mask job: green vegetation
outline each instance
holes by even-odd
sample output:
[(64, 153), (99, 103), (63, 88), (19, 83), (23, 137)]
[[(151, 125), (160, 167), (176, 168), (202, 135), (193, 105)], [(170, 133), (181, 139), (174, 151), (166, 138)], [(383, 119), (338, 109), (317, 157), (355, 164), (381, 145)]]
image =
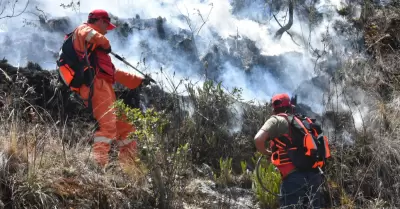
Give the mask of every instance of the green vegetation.
[[(121, 100), (115, 103), (115, 111), (119, 117), (124, 117), (138, 129), (129, 136), (138, 141), (138, 158), (129, 167), (119, 168), (114, 161), (104, 170), (99, 169), (91, 160), (90, 139), (96, 124), (89, 121), (77, 102), (74, 107), (63, 103), (71, 98), (64, 99), (55, 84), (56, 76), (55, 72), (43, 70), (38, 64), (30, 63), (25, 67), (17, 68), (7, 65), (7, 60), (1, 60), (0, 77), (0, 179), (1, 203), (11, 205), (15, 208), (187, 208), (193, 207), (212, 208), (229, 208), (246, 203), (248, 207), (277, 208), (278, 198), (264, 191), (257, 179), (255, 168), (256, 161), (260, 154), (255, 151), (253, 137), (271, 113), (269, 104), (257, 104), (243, 101), (241, 89), (235, 89), (231, 92), (224, 90), (222, 83), (207, 80), (201, 85), (189, 83), (185, 85), (186, 96), (179, 95), (176, 90), (183, 82), (178, 84), (170, 83), (176, 91), (166, 93), (159, 87), (143, 88), (143, 92), (153, 100), (146, 110), (135, 109)], [(327, 177), (323, 186), (324, 204), (330, 208), (400, 208), (400, 187), (400, 138), (399, 134), (400, 78), (398, 71), (400, 51), (400, 9), (395, 0), (386, 7), (375, 5), (371, 0), (362, 3), (352, 2), (337, 11), (346, 20), (337, 20), (334, 29), (344, 47), (343, 51), (351, 50), (354, 56), (343, 56), (335, 46), (340, 45), (333, 41), (333, 33), (323, 37), (324, 51), (311, 50), (317, 56), (314, 70), (317, 75), (313, 81), (320, 82), (324, 93), (324, 112), (319, 116), (331, 143), (333, 159), (329, 162), (325, 172)], [(280, 175), (265, 158), (259, 169), (263, 185), (275, 193), (279, 193)], [(302, 12), (313, 28), (318, 26), (321, 16), (314, 4), (301, 7), (301, 1), (295, 1), (294, 14)], [(169, 32), (162, 30), (167, 22), (158, 17), (156, 24), (160, 37)], [(273, 11), (282, 10), (289, 1), (267, 1), (268, 5), (276, 3)], [(237, 0), (236, 13), (246, 9), (247, 1)], [(293, 34), (293, 41), (302, 36), (288, 29), (282, 35)], [(79, 116), (75, 118), (61, 117), (63, 110)], [(79, 10), (80, 4), (76, 3), (63, 6)], [(360, 17), (354, 18), (355, 7), (361, 9)], [(48, 103), (48, 98), (54, 95), (56, 103)], [(247, 195), (253, 201), (239, 199)], [(301, 42), (308, 42), (307, 37)]]
[(260, 205), (264, 208), (275, 208), (279, 206), (278, 202), (278, 198), (274, 195), (267, 192), (262, 188), (261, 183), (267, 188), (265, 189), (267, 189), (275, 194), (279, 194), (280, 190), (281, 177), (279, 173), (271, 163), (265, 163), (265, 160), (261, 165), (258, 171), (261, 179), (261, 182), (258, 181), (256, 171), (254, 171), (252, 175), (253, 187), (253, 191), (254, 191), (257, 198), (260, 202)]

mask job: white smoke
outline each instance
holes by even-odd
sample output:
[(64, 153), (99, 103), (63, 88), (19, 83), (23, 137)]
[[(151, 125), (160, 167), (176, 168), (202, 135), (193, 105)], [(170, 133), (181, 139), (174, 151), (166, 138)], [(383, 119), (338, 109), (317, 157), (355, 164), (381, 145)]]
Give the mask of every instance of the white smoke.
[[(254, 1), (247, 9), (240, 12), (237, 16), (232, 14), (232, 8), (228, 0), (118, 0), (114, 1), (106, 0), (90, 0), (80, 1), (80, 6), (74, 11), (62, 8), (60, 4), (69, 4), (70, 0), (37, 0), (30, 2), (27, 13), (12, 19), (6, 18), (0, 20), (0, 42), (2, 46), (0, 50), (0, 57), (6, 57), (10, 63), (23, 65), (28, 61), (36, 62), (46, 69), (54, 69), (56, 64), (54, 54), (58, 52), (62, 42), (64, 34), (48, 32), (36, 27), (24, 24), (24, 18), (39, 25), (38, 18), (32, 13), (41, 14), (36, 7), (45, 12), (49, 18), (63, 17), (68, 16), (72, 21), (71, 29), (86, 21), (87, 14), (92, 10), (102, 8), (121, 19), (134, 17), (138, 14), (141, 19), (165, 17), (169, 26), (173, 26), (172, 30), (191, 29), (182, 15), (190, 14), (192, 28), (197, 29), (201, 28), (195, 38), (200, 57), (204, 56), (218, 40), (238, 35), (245, 37), (255, 42), (262, 55), (275, 56), (291, 52), (298, 52), (303, 53), (302, 59), (285, 56), (285, 61), (295, 67), (286, 70), (290, 76), (284, 79), (277, 80), (270, 71), (275, 69), (266, 69), (261, 66), (253, 68), (250, 76), (246, 75), (245, 71), (234, 66), (229, 61), (225, 61), (221, 67), (220, 78), (224, 87), (230, 89), (237, 87), (243, 88), (243, 98), (249, 100), (268, 101), (274, 93), (286, 92), (290, 94), (303, 82), (314, 76), (314, 63), (310, 56), (308, 42), (314, 48), (323, 49), (322, 34), (327, 30), (334, 35), (330, 25), (339, 17), (335, 15), (328, 18), (324, 18), (322, 23), (310, 33), (307, 23), (299, 22), (296, 12), (294, 18), (294, 23), (290, 31), (298, 35), (296, 39), (300, 46), (293, 42), (292, 38), (285, 32), (280, 41), (273, 40), (274, 33), (281, 27), (270, 15), (268, 6), (261, 1)], [(156, 80), (165, 85), (171, 91), (175, 88), (164, 74), (168, 74), (176, 85), (181, 80), (189, 79), (201, 85), (201, 81), (205, 79), (203, 73), (195, 69), (195, 65), (180, 54), (173, 54), (168, 43), (157, 38), (152, 31), (146, 30), (135, 31), (123, 42), (114, 30), (107, 35), (111, 42), (113, 50), (124, 57), (134, 65), (150, 54), (156, 58), (146, 61), (147, 68), (139, 68), (146, 73), (150, 73)], [(340, 4), (340, 0), (330, 1), (325, 0), (319, 2), (318, 8), (334, 10)], [(135, 73), (128, 67), (114, 58), (116, 66), (127, 71)], [(301, 101), (317, 107), (322, 102), (319, 98), (317, 101)], [(282, 16), (286, 14), (286, 10), (276, 15), (280, 22), (284, 24)], [(208, 22), (201, 27), (202, 21), (197, 11), (202, 14), (202, 18), (206, 19), (209, 13)], [(17, 8), (19, 12), (23, 7), (24, 1), (17, 3)], [(142, 46), (145, 40), (148, 45), (145, 51)], [(182, 84), (178, 91), (184, 93), (184, 88)], [(312, 34), (310, 40), (308, 34)]]

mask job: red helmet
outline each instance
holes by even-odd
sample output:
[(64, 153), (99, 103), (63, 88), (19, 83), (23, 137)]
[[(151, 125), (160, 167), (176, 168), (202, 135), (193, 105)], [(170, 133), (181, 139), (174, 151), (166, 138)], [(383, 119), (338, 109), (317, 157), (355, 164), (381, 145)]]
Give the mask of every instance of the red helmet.
[(109, 13), (104, 10), (100, 9), (96, 9), (98, 10), (94, 10), (88, 14), (88, 19), (101, 19), (105, 20), (109, 24), (107, 28), (107, 30), (112, 30), (117, 27), (109, 21), (111, 21), (111, 20), (108, 14)]
[(291, 105), (291, 100), (288, 94), (284, 93), (280, 94), (277, 94), (272, 97), (272, 101), (271, 102), (274, 109), (281, 107), (290, 107)]

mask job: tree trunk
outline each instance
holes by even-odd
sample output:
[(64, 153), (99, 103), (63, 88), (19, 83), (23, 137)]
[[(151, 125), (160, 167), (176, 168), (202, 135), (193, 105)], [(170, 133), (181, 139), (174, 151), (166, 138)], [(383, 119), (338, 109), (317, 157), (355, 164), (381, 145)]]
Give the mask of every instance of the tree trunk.
[(289, 20), (287, 24), (279, 29), (276, 33), (274, 37), (274, 39), (279, 40), (280, 40), (283, 33), (290, 29), (293, 24), (293, 6), (294, 8), (293, 1), (295, 0), (289, 0)]

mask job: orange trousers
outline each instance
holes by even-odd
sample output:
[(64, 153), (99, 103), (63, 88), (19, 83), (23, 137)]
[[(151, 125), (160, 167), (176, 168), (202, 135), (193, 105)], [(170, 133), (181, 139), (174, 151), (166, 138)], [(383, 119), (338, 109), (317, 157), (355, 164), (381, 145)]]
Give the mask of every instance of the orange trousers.
[[(119, 149), (119, 153), (118, 158), (121, 164), (128, 163), (134, 160), (136, 153), (136, 141), (127, 139), (128, 134), (135, 131), (135, 127), (122, 119), (117, 119), (113, 108), (111, 107), (116, 100), (116, 96), (112, 84), (104, 79), (103, 78), (95, 77), (93, 85), (92, 105), (93, 115), (99, 125), (99, 130), (94, 134), (93, 155), (94, 159), (100, 166), (104, 167), (109, 161), (109, 152), (111, 147), (111, 143), (115, 141)], [(141, 78), (125, 73), (127, 72), (117, 71), (115, 77), (117, 81), (119, 80), (122, 84), (132, 89), (140, 85)], [(87, 99), (89, 94), (89, 87), (82, 86), (79, 93), (82, 99)], [(86, 106), (87, 102), (85, 102)]]

